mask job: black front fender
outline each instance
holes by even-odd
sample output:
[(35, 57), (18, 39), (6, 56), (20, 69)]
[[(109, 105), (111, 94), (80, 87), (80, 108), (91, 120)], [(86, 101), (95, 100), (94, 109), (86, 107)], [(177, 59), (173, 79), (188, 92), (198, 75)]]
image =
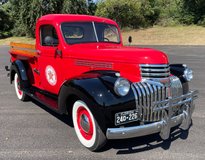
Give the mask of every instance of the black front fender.
[(171, 74), (172, 74), (176, 76), (179, 78), (182, 84), (183, 88), (183, 94), (187, 94), (189, 91), (189, 85), (188, 81), (184, 78), (184, 72), (187, 67), (185, 66), (187, 65), (181, 64), (170, 64), (170, 70)]
[[(115, 74), (111, 74), (111, 72), (104, 73), (98, 72), (89, 72), (91, 73), (86, 73), (80, 76), (68, 81), (64, 83), (60, 91), (59, 96), (59, 108), (60, 106), (62, 112), (66, 112), (66, 104), (69, 97), (74, 95), (80, 99), (90, 104), (90, 106), (88, 106), (93, 113), (94, 116), (98, 123), (105, 132), (106, 126), (112, 126), (113, 128), (114, 120), (114, 113), (124, 111), (131, 109), (136, 109), (135, 99), (133, 91), (130, 88), (130, 92), (126, 96), (122, 97), (117, 95), (114, 91), (114, 85), (115, 81), (119, 78)], [(71, 107), (73, 106), (68, 106)]]
[(123, 96), (118, 96), (114, 91), (114, 85), (115, 81), (120, 77), (118, 77), (114, 75), (104, 74), (96, 72), (97, 73), (91, 72), (82, 75), (71, 80), (66, 81), (63, 85), (60, 91), (60, 95), (77, 94), (78, 96), (79, 92), (83, 94), (97, 104), (102, 107), (109, 107), (113, 106), (113, 107), (120, 104), (124, 104), (126, 102), (133, 100), (134, 96), (134, 95), (131, 89), (127, 96), (121, 97)]

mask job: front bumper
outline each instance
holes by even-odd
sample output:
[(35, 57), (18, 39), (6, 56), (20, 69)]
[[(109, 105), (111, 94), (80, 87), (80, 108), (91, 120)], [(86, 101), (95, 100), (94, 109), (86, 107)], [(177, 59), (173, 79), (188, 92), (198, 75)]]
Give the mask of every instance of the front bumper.
[[(186, 130), (190, 127), (192, 114), (194, 110), (195, 105), (194, 107), (193, 101), (197, 98), (198, 91), (190, 91), (190, 92), (186, 94), (176, 98), (170, 98), (166, 100), (161, 102), (157, 102), (157, 105), (161, 104), (160, 110), (161, 109), (165, 109), (167, 112), (162, 120), (160, 121), (148, 124), (130, 127), (118, 128), (108, 128), (106, 133), (107, 139), (123, 139), (137, 137), (148, 135), (156, 133), (160, 133), (161, 138), (165, 140), (169, 138), (171, 128), (176, 126), (179, 125), (181, 129)], [(174, 106), (178, 106), (179, 105), (184, 105), (182, 113), (176, 116), (172, 117), (172, 109)]]

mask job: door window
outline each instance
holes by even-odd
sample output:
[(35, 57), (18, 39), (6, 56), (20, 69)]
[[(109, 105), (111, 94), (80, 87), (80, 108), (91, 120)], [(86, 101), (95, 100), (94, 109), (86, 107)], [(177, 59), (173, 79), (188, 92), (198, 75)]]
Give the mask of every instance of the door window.
[(40, 31), (41, 37), (40, 35), (41, 39), (41, 45), (44, 46), (50, 46), (54, 47), (58, 46), (59, 42), (58, 37), (56, 31), (54, 27), (50, 25), (45, 25), (41, 27)]

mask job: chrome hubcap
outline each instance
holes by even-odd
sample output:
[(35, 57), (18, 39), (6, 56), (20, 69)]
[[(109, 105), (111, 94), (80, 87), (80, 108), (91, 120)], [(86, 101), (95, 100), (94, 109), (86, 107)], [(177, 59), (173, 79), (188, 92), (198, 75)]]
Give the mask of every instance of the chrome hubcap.
[(82, 128), (84, 131), (84, 132), (88, 133), (90, 129), (90, 126), (88, 117), (84, 114), (83, 113), (80, 120), (80, 124)]

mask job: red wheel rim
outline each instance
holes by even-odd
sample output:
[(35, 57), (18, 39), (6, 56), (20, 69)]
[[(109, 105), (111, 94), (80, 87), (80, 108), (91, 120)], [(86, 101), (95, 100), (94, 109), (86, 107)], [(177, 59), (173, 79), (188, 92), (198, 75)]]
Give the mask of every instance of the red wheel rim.
[(18, 90), (19, 95), (22, 95), (23, 93), (20, 89), (20, 81), (18, 77), (17, 79), (17, 83), (16, 81)]
[[(78, 107), (77, 114), (77, 124), (81, 134), (86, 140), (90, 140), (92, 138), (93, 134), (93, 123), (91, 117), (89, 113), (84, 107), (80, 107), (79, 109)], [(89, 126), (88, 130), (86, 131), (82, 125), (81, 126), (82, 118), (85, 117), (86, 117), (87, 122)]]

